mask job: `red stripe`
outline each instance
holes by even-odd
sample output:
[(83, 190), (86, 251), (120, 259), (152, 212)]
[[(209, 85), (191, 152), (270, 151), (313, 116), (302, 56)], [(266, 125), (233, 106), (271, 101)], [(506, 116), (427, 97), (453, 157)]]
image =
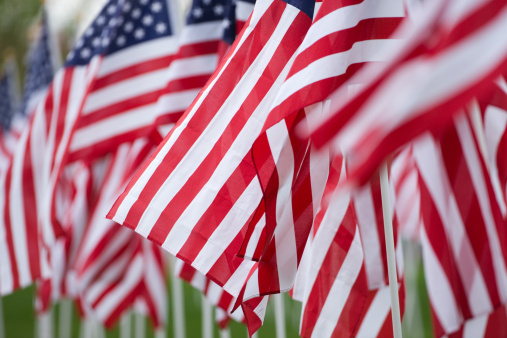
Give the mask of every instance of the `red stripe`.
[(113, 72), (101, 77), (97, 77), (94, 82), (90, 89), (90, 93), (94, 92), (107, 87), (138, 76), (151, 72), (163, 69), (168, 67), (173, 59), (173, 55), (165, 55), (158, 58), (148, 60), (141, 63), (137, 63), (131, 66), (125, 67), (117, 71)]
[(176, 60), (198, 56), (205, 56), (206, 54), (215, 55), (219, 47), (220, 40), (213, 40), (197, 43), (189, 44), (185, 44), (181, 46), (175, 58)]

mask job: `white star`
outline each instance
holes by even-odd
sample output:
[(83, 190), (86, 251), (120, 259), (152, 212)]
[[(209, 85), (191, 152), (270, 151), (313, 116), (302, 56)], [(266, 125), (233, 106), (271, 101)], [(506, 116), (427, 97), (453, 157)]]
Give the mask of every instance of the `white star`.
[(75, 57), (74, 51), (72, 51), (68, 54), (67, 59), (68, 60), (70, 60), (74, 58), (74, 55)]
[(232, 22), (228, 19), (224, 19), (222, 22), (222, 27), (225, 29), (229, 27), (231, 23)]
[(124, 28), (125, 32), (129, 33), (133, 31), (134, 26), (132, 22), (127, 22), (124, 26)]
[(126, 12), (130, 11), (130, 10), (132, 7), (131, 3), (129, 2), (127, 2), (123, 7), (123, 11)]
[(84, 43), (83, 38), (82, 38), (78, 40), (76, 44), (77, 49), (78, 48), (81, 48), (82, 47)]
[(107, 9), (107, 13), (111, 15), (115, 13), (116, 9), (117, 8), (113, 5), (110, 5)]
[(142, 5), (146, 5), (149, 1), (150, 0), (140, 0), (140, 2)]
[(214, 13), (218, 16), (222, 15), (224, 12), (224, 7), (222, 5), (218, 4), (213, 8)]
[(145, 34), (145, 32), (142, 28), (138, 28), (134, 33), (134, 37), (139, 40), (143, 38), (144, 38)]
[(142, 22), (145, 26), (149, 26), (152, 25), (153, 21), (154, 21), (152, 16), (151, 15), (147, 15), (143, 17)]
[(93, 39), (92, 42), (93, 47), (98, 47), (100, 44), (100, 39), (101, 38), (97, 37)]
[(167, 28), (165, 24), (163, 22), (159, 22), (161, 23), (156, 24), (155, 29), (157, 33), (161, 34), (165, 32)]
[(118, 46), (122, 46), (125, 45), (126, 41), (126, 40), (125, 36), (120, 36), (116, 39), (116, 43)]
[(206, 5), (210, 5), (212, 1), (213, 0), (203, 0), (203, 3)]
[(87, 48), (85, 48), (81, 50), (80, 55), (83, 59), (85, 59), (89, 57), (91, 53), (89, 49)]
[(154, 2), (151, 6), (151, 10), (156, 13), (160, 12), (162, 9), (162, 4), (159, 2)]
[(85, 35), (89, 37), (89, 36), (93, 35), (94, 31), (93, 27), (90, 26), (85, 32)]
[(110, 41), (109, 37), (104, 37), (102, 40), (102, 45), (103, 47), (107, 47), (109, 45)]
[(192, 12), (192, 13), (195, 18), (199, 18), (203, 16), (203, 11), (200, 7), (196, 7)]
[(114, 27), (117, 23), (117, 19), (115, 18), (111, 18), (109, 22), (109, 26), (112, 27)]
[(133, 15), (131, 16), (135, 19), (138, 19), (141, 15), (141, 10), (138, 8), (137, 8), (133, 10), (131, 15)]
[(96, 22), (97, 22), (98, 25), (103, 25), (105, 22), (105, 17), (101, 15), (101, 16), (98, 17)]
[(117, 18), (116, 21), (117, 25), (120, 26), (123, 24), (124, 20), (123, 16), (121, 16)]

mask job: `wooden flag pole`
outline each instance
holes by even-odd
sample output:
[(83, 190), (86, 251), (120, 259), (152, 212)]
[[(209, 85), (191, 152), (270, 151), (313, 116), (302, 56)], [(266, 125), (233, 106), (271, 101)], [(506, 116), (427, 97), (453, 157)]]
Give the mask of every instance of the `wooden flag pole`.
[(211, 304), (209, 303), (204, 294), (202, 294), (202, 337), (205, 338), (213, 338), (213, 308)]
[(174, 270), (176, 258), (175, 259), (172, 255), (170, 261), (172, 268), (169, 270), (172, 272), (171, 287), (171, 292), (173, 308), (173, 314), (174, 338), (186, 338), (185, 325), (184, 314), (183, 293), (183, 289), (181, 280), (175, 275), (175, 270)]
[(277, 294), (273, 295), (273, 299), (274, 297), (275, 314), (276, 334), (277, 338), (286, 338), (285, 315), (283, 299), (283, 295), (281, 294)]
[(157, 329), (156, 328), (155, 334), (155, 338), (166, 338), (166, 336), (165, 327), (161, 327)]
[(60, 301), (59, 320), (59, 326), (58, 324), (59, 336), (57, 337), (64, 338), (71, 338), (72, 318), (72, 301), (69, 299), (63, 299)]
[(390, 197), (390, 192), (387, 169), (387, 164), (383, 163), (380, 169), (380, 178), (381, 194), (383, 213), (387, 260), (388, 266), (388, 272), (390, 292), (393, 327), (393, 338), (402, 338), (400, 309), (399, 304), (398, 287), (397, 272), (395, 256), (395, 250), (392, 219)]

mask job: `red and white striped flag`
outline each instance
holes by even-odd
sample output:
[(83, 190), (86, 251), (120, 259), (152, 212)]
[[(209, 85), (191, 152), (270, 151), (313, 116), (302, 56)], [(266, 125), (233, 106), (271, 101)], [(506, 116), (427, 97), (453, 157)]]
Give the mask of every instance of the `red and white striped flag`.
[(427, 135), (414, 145), (414, 154), (419, 172), (421, 195), (421, 212), (424, 226), (421, 232), (421, 239), (427, 288), (433, 315), (434, 328), (436, 336), (447, 335), (461, 331), (465, 333), (478, 322), (481, 329), (475, 337), (485, 336), (489, 331), (484, 329), (489, 316), (504, 308), (507, 300), (507, 234), (502, 216), (491, 181), (491, 175), (478, 142), (479, 137), (468, 117), (462, 114), (456, 117), (452, 127), (435, 137)]
[(190, 263), (202, 273), (206, 274), (234, 296), (238, 296), (242, 283), (227, 284), (233, 274), (248, 274), (253, 264), (236, 257), (249, 221), (261, 199), (262, 194), (251, 159), (250, 150), (255, 138), (261, 130), (270, 104), (289, 69), (287, 63), (292, 58), (310, 25), (314, 1), (298, 3), (300, 8), (289, 2), (264, 0), (256, 3), (254, 10), (247, 24), (206, 86), (154, 154), (133, 179), (110, 213), (110, 217), (158, 243), (165, 249)]
[(338, 102), (339, 96), (329, 97), (334, 100), (332, 112), (319, 128), (314, 130), (311, 137), (318, 147), (331, 142), (342, 149), (349, 160), (350, 180), (364, 183), (386, 157), (402, 145), (425, 131), (443, 128), (452, 121), (452, 116), (468, 103), (474, 95), (479, 97), (491, 88), (491, 82), (507, 69), (507, 37), (504, 33), (507, 28), (507, 4), (502, 0), (476, 0), (458, 1), (426, 2), (421, 18), (400, 28), (399, 35), (406, 39), (401, 49), (391, 52), (390, 62), (379, 69), (373, 66), (365, 68), (356, 77), (374, 77), (359, 93), (345, 103)]

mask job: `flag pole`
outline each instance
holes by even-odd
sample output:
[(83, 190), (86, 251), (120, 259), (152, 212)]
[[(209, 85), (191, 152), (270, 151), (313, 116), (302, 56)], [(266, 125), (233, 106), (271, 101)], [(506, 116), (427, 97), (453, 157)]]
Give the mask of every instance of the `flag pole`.
[(5, 332), (4, 319), (3, 312), (2, 301), (2, 297), (0, 297), (0, 338), (5, 338)]
[(146, 323), (144, 315), (140, 313), (135, 312), (134, 314), (135, 326), (135, 337), (138, 338), (145, 338), (146, 334), (145, 335), (146, 327)]
[(212, 306), (207, 300), (204, 294), (201, 295), (202, 301), (202, 337), (205, 338), (213, 338), (213, 310)]
[(173, 309), (174, 335), (175, 338), (186, 338), (184, 315), (184, 306), (182, 297), (183, 293), (182, 282), (176, 275), (174, 267), (175, 267), (176, 258), (171, 255), (170, 258), (170, 262), (172, 266), (170, 270), (172, 279), (171, 280), (171, 293), (172, 299)]
[(59, 338), (71, 338), (72, 316), (72, 301), (69, 299), (63, 299), (60, 301), (59, 322)]
[(131, 315), (130, 311), (126, 311), (122, 316), (120, 320), (119, 333), (120, 338), (131, 338)]
[(285, 316), (283, 300), (283, 295), (281, 294), (276, 294), (274, 295), (273, 296), (274, 300), (275, 314), (276, 336), (278, 338), (286, 338)]
[(380, 178), (381, 194), (383, 213), (386, 249), (388, 268), (389, 283), (391, 302), (391, 307), (393, 326), (393, 338), (402, 338), (401, 324), (401, 320), (399, 302), (398, 287), (397, 272), (395, 256), (395, 250), (392, 219), (390, 197), (390, 191), (388, 179), (387, 164), (385, 161), (380, 168)]

